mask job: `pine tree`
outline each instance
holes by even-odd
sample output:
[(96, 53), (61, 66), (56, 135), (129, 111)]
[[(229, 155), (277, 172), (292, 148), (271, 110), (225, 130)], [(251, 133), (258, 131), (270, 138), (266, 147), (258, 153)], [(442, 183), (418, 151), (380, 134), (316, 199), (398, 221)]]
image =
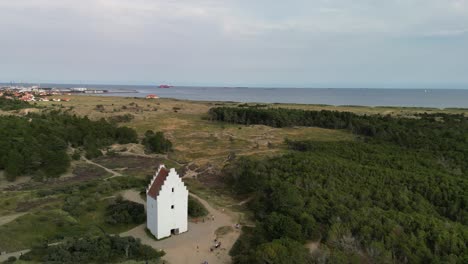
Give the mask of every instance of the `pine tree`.
[(24, 168), (24, 159), (22, 155), (15, 149), (14, 149), (10, 151), (9, 151), (5, 168), (6, 176), (9, 181), (14, 181), (16, 177), (20, 175), (23, 172)]

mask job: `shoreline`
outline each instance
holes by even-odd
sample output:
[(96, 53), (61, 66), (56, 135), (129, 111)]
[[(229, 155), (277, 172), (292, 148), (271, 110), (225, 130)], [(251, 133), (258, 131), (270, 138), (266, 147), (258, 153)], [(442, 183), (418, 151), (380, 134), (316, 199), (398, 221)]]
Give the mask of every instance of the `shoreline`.
[(161, 98), (170, 98), (182, 100), (201, 101), (233, 102), (246, 103), (256, 102), (260, 104), (302, 104), (346, 106), (387, 107), (434, 108), (439, 109), (457, 108), (468, 109), (468, 90), (462, 89), (388, 89), (366, 88), (250, 88), (228, 87), (185, 87), (177, 86), (169, 88), (161, 88), (149, 86), (103, 86), (72, 88), (68, 86), (59, 86), (52, 88), (42, 88), (12, 87), (13, 91), (48, 96), (52, 94), (59, 94), (68, 96), (72, 94), (125, 97), (145, 97), (153, 94)]
[(392, 106), (378, 105), (374, 106), (370, 105), (341, 105), (304, 103), (282, 103), (278, 102), (274, 103), (249, 101), (251, 102), (228, 101), (214, 100), (205, 100), (187, 99), (183, 99), (167, 97), (161, 97), (157, 99), (148, 99), (144, 97), (132, 96), (123, 96), (113, 95), (109, 93), (104, 94), (75, 94), (75, 96), (85, 97), (106, 98), (124, 99), (147, 100), (153, 101), (164, 100), (174, 101), (179, 102), (208, 104), (212, 104), (213, 106), (230, 105), (243, 105), (256, 106), (260, 105), (282, 107), (294, 106), (290, 108), (312, 107), (325, 108), (353, 108), (360, 109), (364, 108), (375, 109), (382, 109), (397, 110), (401, 109), (406, 110), (413, 110), (438, 111), (455, 111), (468, 112), (468, 107), (450, 107), (440, 108), (436, 107), (416, 106)]

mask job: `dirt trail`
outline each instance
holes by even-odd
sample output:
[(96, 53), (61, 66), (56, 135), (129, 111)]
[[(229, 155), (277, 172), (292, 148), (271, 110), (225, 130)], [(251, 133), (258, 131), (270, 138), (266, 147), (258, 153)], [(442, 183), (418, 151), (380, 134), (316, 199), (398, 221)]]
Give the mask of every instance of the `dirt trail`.
[(147, 154), (143, 151), (145, 150), (135, 150), (135, 145), (133, 144), (125, 151), (118, 151), (119, 155), (134, 156), (148, 158), (163, 158), (172, 162), (178, 165), (178, 166), (182, 166), (186, 165), (179, 162), (168, 157), (170, 156), (166, 154)]
[(88, 159), (83, 157), (83, 158), (85, 161), (85, 162), (99, 167), (112, 174), (114, 175), (105, 179), (107, 179), (115, 177), (119, 177), (123, 175), (122, 174), (113, 170), (110, 169), (106, 167), (92, 161)]
[[(147, 235), (145, 231), (146, 224), (143, 224), (131, 230), (120, 234), (123, 236), (133, 236), (141, 239), (142, 243), (149, 245), (156, 249), (163, 249), (166, 253), (164, 259), (173, 264), (196, 263), (203, 263), (203, 261), (208, 261), (208, 263), (230, 263), (231, 259), (228, 253), (240, 234), (240, 230), (233, 228), (235, 230), (217, 238), (221, 243), (221, 247), (210, 253), (210, 247), (213, 246), (216, 235), (215, 233), (218, 228), (228, 226), (232, 227), (236, 224), (236, 220), (235, 214), (229, 211), (224, 211), (216, 209), (203, 199), (193, 194), (189, 194), (193, 197), (197, 198), (207, 209), (209, 213), (208, 217), (205, 217), (205, 221), (189, 222), (188, 232), (159, 241), (154, 240)], [(123, 196), (128, 197), (134, 202), (143, 201), (136, 191), (129, 190), (124, 192)]]
[[(32, 250), (30, 249), (25, 249), (20, 251), (14, 252), (10, 252), (5, 254), (1, 254), (4, 252), (0, 252), (0, 262), (2, 263), (5, 261), (10, 257), (16, 257), (17, 259), (22, 255), (27, 253)], [(51, 243), (47, 245), (49, 246), (53, 246), (58, 245), (64, 242), (54, 242), (56, 243)]]
[(16, 257), (17, 259), (23, 254), (29, 253), (30, 249), (26, 249), (26, 250), (19, 251), (17, 252), (13, 252), (5, 254), (1, 254), (3, 252), (0, 252), (0, 263), (1, 262), (3, 263), (5, 261), (10, 257)]
[(15, 181), (12, 182), (7, 180), (5, 176), (4, 175), (4, 171), (0, 170), (0, 190), (3, 189), (13, 186), (25, 183), (31, 180), (31, 177), (25, 176), (21, 176), (16, 178)]
[[(197, 222), (189, 221), (188, 226), (188, 231), (182, 234), (161, 240), (157, 241), (147, 235), (145, 229), (146, 223), (120, 234), (122, 236), (131, 236), (141, 239), (142, 243), (149, 245), (156, 249), (163, 249), (166, 253), (163, 259), (172, 264), (197, 263), (202, 263), (207, 260), (210, 263), (231, 263), (231, 259), (228, 252), (240, 235), (240, 230), (233, 228), (231, 232), (218, 236), (215, 231), (222, 227), (233, 227), (237, 222), (238, 214), (225, 209), (219, 210), (214, 208), (206, 201), (196, 195), (190, 193), (191, 196), (196, 198), (205, 206), (209, 213), (207, 217), (198, 220)], [(121, 193), (125, 199), (146, 205), (146, 203), (137, 190), (126, 190)], [(114, 175), (109, 178), (122, 176), (122, 174), (89, 160), (84, 158), (87, 163), (95, 165), (102, 168), (108, 172)], [(8, 257), (13, 256), (18, 257), (22, 254), (26, 253), (30, 250), (24, 250), (0, 255), (0, 261), (5, 261)], [(211, 253), (210, 249), (214, 244), (215, 237), (221, 242), (220, 248), (216, 249)], [(0, 223), (3, 221), (10, 221), (21, 215), (0, 218)]]
[(138, 193), (138, 191), (131, 189), (123, 191), (120, 193), (124, 199), (137, 203), (143, 204), (145, 207), (146, 209), (146, 203), (140, 195), (140, 193)]
[(4, 225), (27, 213), (28, 212), (21, 212), (23, 213), (18, 213), (4, 216), (0, 216), (0, 226)]

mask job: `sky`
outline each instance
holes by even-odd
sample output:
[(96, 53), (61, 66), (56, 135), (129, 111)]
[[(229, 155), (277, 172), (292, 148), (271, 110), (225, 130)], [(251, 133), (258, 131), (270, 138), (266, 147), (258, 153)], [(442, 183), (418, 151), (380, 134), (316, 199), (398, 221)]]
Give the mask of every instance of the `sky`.
[(126, 84), (156, 84), (226, 86), (297, 87), (357, 87), (390, 88), (468, 88), (468, 0), (254, 0), (21, 0), (0, 0), (0, 82)]

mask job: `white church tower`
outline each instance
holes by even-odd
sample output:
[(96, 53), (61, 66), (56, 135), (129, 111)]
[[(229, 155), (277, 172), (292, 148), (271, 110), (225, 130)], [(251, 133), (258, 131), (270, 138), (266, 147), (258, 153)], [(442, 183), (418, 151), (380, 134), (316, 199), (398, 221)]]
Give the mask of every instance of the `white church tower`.
[(146, 191), (147, 199), (147, 227), (154, 236), (158, 239), (185, 232), (188, 230), (188, 191), (185, 185), (177, 173), (174, 168), (167, 170), (164, 165), (161, 165), (154, 176)]

